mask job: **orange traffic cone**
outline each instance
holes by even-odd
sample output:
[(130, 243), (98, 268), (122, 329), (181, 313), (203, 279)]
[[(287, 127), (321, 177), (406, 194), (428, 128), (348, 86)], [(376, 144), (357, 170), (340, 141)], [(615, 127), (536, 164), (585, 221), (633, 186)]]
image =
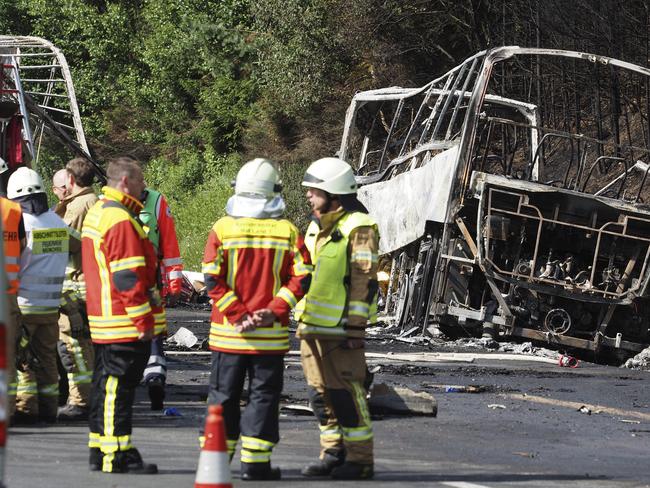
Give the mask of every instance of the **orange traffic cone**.
[(195, 488), (232, 488), (229, 455), (227, 451), (225, 435), (224, 422), (222, 414), (223, 409), (221, 405), (211, 405), (208, 410), (208, 415), (206, 419), (205, 432), (205, 442), (200, 454), (195, 481)]

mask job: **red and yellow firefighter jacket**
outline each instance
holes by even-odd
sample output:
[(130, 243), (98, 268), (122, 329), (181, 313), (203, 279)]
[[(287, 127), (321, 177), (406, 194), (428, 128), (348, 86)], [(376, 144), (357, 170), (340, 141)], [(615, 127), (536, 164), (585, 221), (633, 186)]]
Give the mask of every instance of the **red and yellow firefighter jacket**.
[[(247, 354), (283, 354), (289, 350), (289, 336), (288, 332), (289, 312), (304, 295), (303, 286), (311, 270), (310, 258), (302, 237), (296, 227), (285, 219), (236, 218), (227, 216), (218, 220), (210, 232), (205, 249), (202, 267), (209, 295), (213, 302), (209, 343), (211, 350)], [(278, 319), (271, 326), (259, 327), (254, 331), (238, 333), (233, 325), (245, 315), (264, 308), (270, 309)]]
[(170, 294), (175, 295), (181, 293), (183, 264), (180, 253), (174, 220), (169, 206), (165, 198), (160, 192), (147, 188), (142, 210), (139, 215), (139, 219), (155, 248), (160, 262), (161, 277), (163, 281), (163, 287), (164, 295)]
[(89, 211), (84, 221), (82, 232), (82, 266), (87, 288), (87, 310), (93, 343), (135, 342), (139, 334), (153, 328), (156, 335), (164, 333), (166, 326), (165, 316), (156, 286), (157, 260), (154, 249), (145, 232), (135, 218), (143, 206), (138, 200), (111, 187), (104, 187), (102, 197)]

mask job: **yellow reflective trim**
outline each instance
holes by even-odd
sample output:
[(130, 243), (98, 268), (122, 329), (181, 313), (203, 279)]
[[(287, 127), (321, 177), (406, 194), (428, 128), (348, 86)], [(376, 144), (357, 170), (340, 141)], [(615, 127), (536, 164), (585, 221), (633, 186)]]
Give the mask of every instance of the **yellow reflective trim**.
[(93, 240), (98, 240), (103, 238), (101, 237), (103, 237), (101, 233), (89, 227), (85, 226), (82, 231), (82, 238), (87, 237), (85, 238), (89, 238)]
[(361, 431), (356, 431), (352, 429), (342, 428), (343, 434), (343, 439), (348, 442), (360, 442), (367, 441), (373, 438), (373, 434), (371, 430), (365, 428)]
[(308, 335), (312, 334), (317, 335), (345, 336), (346, 336), (346, 331), (342, 327), (334, 326), (330, 327), (324, 326), (317, 326), (309, 324), (303, 322), (300, 325), (300, 335)]
[(59, 394), (59, 390), (58, 383), (54, 383), (56, 384), (51, 384), (43, 386), (38, 388), (38, 394), (44, 396), (58, 396)]
[(89, 434), (88, 447), (91, 448), (100, 448), (100, 434), (91, 432)]
[(109, 264), (111, 272), (115, 273), (119, 271), (140, 267), (146, 266), (145, 260), (144, 256), (137, 256), (111, 261)]
[(342, 436), (341, 432), (338, 426), (334, 427), (330, 425), (323, 426), (319, 424), (320, 434), (320, 438), (324, 440), (329, 440), (334, 441), (341, 440)]
[(126, 305), (125, 309), (129, 317), (136, 318), (147, 314), (152, 313), (151, 304), (147, 301), (140, 305), (130, 307)]
[(377, 262), (378, 258), (377, 254), (367, 250), (359, 250), (352, 253), (350, 257), (351, 261), (369, 261), (373, 263)]
[(209, 343), (210, 346), (216, 348), (220, 348), (239, 351), (285, 351), (289, 349), (289, 343), (288, 338), (286, 341), (270, 342), (262, 342), (258, 341), (252, 342), (244, 340), (240, 340), (235, 342), (224, 341), (223, 338), (216, 338), (211, 335)]
[(366, 302), (360, 301), (350, 301), (348, 311), (349, 314), (366, 318), (369, 316), (370, 306)]
[(273, 285), (272, 292), (274, 296), (277, 293), (281, 286), (282, 282), (280, 274), (282, 265), (284, 258), (285, 252), (282, 250), (277, 250), (274, 254), (273, 264), (272, 265), (273, 281)]
[(263, 439), (246, 436), (241, 436), (242, 444), (242, 448), (248, 450), (271, 450), (275, 444), (271, 442), (267, 441)]
[(297, 304), (297, 299), (293, 293), (287, 287), (283, 287), (277, 292), (276, 296), (280, 298), (286, 302), (293, 309)]
[(92, 382), (92, 373), (67, 373), (67, 377), (69, 382), (76, 385), (89, 384)]
[(283, 326), (276, 322), (273, 327), (266, 327), (253, 330), (255, 331), (241, 332), (237, 332), (232, 325), (220, 324), (212, 321), (210, 329), (211, 334), (231, 337), (236, 338), (242, 337), (257, 338), (261, 337), (266, 338), (285, 338), (288, 334), (288, 327)]
[(242, 449), (241, 454), (241, 463), (266, 463), (270, 462), (271, 455), (271, 451), (263, 451), (259, 452)]
[[(84, 373), (88, 373), (89, 371), (85, 361), (81, 347), (77, 339), (70, 337), (69, 340), (69, 345), (74, 357), (76, 367), (79, 372), (76, 376), (80, 376)], [(67, 375), (70, 377), (70, 374)]]
[(365, 388), (358, 382), (351, 382), (351, 385), (354, 391), (356, 398), (357, 407), (361, 415), (363, 422), (367, 428), (372, 434), (372, 426), (370, 414), (369, 412)]
[(238, 440), (234, 440), (228, 439), (226, 440), (228, 453), (231, 455), (235, 452), (238, 442)]
[(247, 238), (239, 237), (231, 238), (229, 237), (224, 239), (222, 243), (224, 249), (229, 250), (237, 248), (268, 249), (272, 249), (288, 251), (290, 250), (290, 243), (285, 239), (262, 238), (258, 237), (251, 237)]
[(100, 247), (100, 241), (94, 241), (95, 259), (98, 265), (101, 288), (101, 305), (102, 315), (106, 316), (110, 315), (112, 311), (110, 274), (106, 264), (106, 259)]
[(226, 282), (230, 289), (233, 290), (235, 289), (235, 279), (237, 272), (237, 264), (238, 260), (237, 258), (238, 254), (238, 250), (236, 248), (230, 250), (228, 254), (228, 267), (226, 277)]
[[(109, 375), (106, 381), (105, 390), (105, 396), (103, 408), (104, 417), (103, 419), (104, 429), (104, 434), (102, 437), (102, 452), (107, 453), (115, 452), (105, 448), (104, 443), (104, 438), (111, 438), (114, 434), (115, 413), (117, 390), (119, 382), (117, 377)], [(104, 462), (104, 469), (107, 465), (105, 455)], [(115, 450), (117, 450), (117, 446), (115, 446)]]
[(53, 314), (58, 313), (58, 307), (39, 306), (35, 305), (29, 305), (19, 304), (20, 311), (24, 315), (40, 315)]
[(89, 315), (88, 317), (90, 325), (103, 326), (120, 326), (131, 325), (132, 323), (128, 315), (108, 316), (99, 316)]
[(224, 312), (237, 298), (233, 291), (227, 291), (214, 305), (222, 312)]

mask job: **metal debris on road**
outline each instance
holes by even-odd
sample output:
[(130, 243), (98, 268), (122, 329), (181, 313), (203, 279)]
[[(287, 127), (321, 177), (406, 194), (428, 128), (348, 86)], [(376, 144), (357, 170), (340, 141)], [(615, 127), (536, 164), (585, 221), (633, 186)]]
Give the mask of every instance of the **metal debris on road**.
[(622, 367), (632, 369), (650, 370), (650, 346), (640, 352), (636, 355), (626, 361)]
[(169, 341), (175, 343), (176, 345), (190, 349), (197, 344), (198, 340), (195, 334), (188, 329), (184, 327), (180, 327), (174, 335), (169, 338)]
[(560, 355), (558, 363), (561, 367), (577, 368), (579, 364), (579, 361), (575, 357), (566, 355)]
[(511, 454), (520, 456), (522, 457), (531, 458), (531, 459), (535, 457), (536, 454), (531, 452), (514, 452)]
[(175, 417), (181, 417), (182, 415), (181, 413), (177, 408), (173, 407), (168, 407), (163, 410), (163, 414), (166, 416)]
[(506, 409), (506, 406), (502, 404), (488, 404), (488, 408), (495, 410), (500, 409)]
[(437, 416), (437, 402), (433, 396), (426, 392), (416, 392), (407, 388), (389, 386), (383, 383), (373, 385), (371, 389), (369, 403), (371, 413), (376, 414), (383, 414), (394, 413), (403, 414), (405, 413), (419, 415)]
[(281, 405), (280, 410), (282, 412), (287, 412), (292, 414), (297, 415), (313, 416), (313, 410), (309, 406), (297, 404), (284, 404), (286, 405)]
[(431, 385), (432, 388), (439, 388), (443, 389), (447, 393), (480, 393), (486, 390), (483, 386), (465, 385)]

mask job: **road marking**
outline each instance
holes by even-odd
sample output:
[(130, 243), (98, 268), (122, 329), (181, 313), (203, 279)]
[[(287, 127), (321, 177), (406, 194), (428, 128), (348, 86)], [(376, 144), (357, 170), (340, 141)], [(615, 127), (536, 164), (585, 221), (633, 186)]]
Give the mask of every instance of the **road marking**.
[(465, 482), (441, 482), (441, 484), (452, 487), (457, 488), (489, 488), (488, 486)]
[(631, 410), (626, 410), (617, 408), (591, 404), (561, 400), (556, 399), (525, 394), (505, 394), (504, 396), (511, 399), (525, 401), (542, 404), (551, 405), (575, 409), (578, 410), (582, 407), (586, 407), (595, 413), (604, 413), (624, 417), (632, 417), (647, 421), (650, 421), (650, 414)]

